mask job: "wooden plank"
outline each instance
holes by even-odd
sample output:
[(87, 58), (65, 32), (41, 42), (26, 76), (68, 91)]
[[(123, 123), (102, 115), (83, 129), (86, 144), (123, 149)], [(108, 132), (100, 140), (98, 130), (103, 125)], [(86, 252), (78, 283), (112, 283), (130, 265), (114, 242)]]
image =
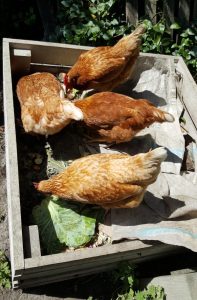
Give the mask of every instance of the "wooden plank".
[[(77, 59), (80, 54), (87, 50), (92, 49), (92, 47), (80, 46), (77, 45), (61, 44), (45, 42), (30, 41), (26, 40), (4, 39), (9, 42), (11, 50), (12, 49), (22, 49), (25, 47), (28, 51), (28, 49), (32, 51), (32, 55), (31, 62), (34, 63), (44, 63), (53, 64), (55, 59), (56, 64), (63, 65), (73, 65)], [(50, 50), (49, 52), (49, 48), (50, 46)]]
[(176, 68), (181, 77), (180, 79), (179, 88), (180, 92), (179, 93), (180, 100), (181, 100), (191, 119), (196, 130), (197, 130), (197, 86), (186, 65), (182, 58), (180, 57)]
[(179, 10), (178, 14), (180, 21), (184, 26), (188, 26), (189, 25), (190, 17), (190, 4), (192, 0), (180, 0), (179, 3)]
[(193, 2), (193, 12), (191, 16), (191, 21), (194, 21), (192, 22), (197, 21), (197, 1), (195, 0)]
[(35, 63), (31, 63), (30, 66), (30, 73), (39, 72), (45, 72), (56, 73), (65, 72), (67, 73), (71, 67), (72, 66), (62, 65), (47, 64)]
[(9, 232), (10, 252), (12, 272), (12, 277), (17, 274), (21, 274), (24, 267), (23, 242), (22, 237), (21, 211), (20, 206), (19, 180), (18, 171), (17, 152), (16, 141), (15, 120), (13, 103), (12, 80), (11, 76), (10, 53), (9, 43), (5, 38), (3, 41), (3, 82), (4, 104), (5, 130), (5, 143), (6, 165), (7, 192), (8, 212)]
[(50, 269), (56, 268), (56, 264), (66, 263), (70, 262), (72, 266), (79, 265), (83, 261), (87, 260), (89, 262), (93, 261), (97, 259), (104, 259), (104, 256), (109, 257), (114, 255), (117, 256), (125, 255), (126, 252), (131, 251), (141, 252), (139, 251), (144, 248), (149, 248), (152, 246), (139, 241), (128, 241), (126, 242), (119, 243), (112, 245), (105, 245), (101, 247), (91, 248), (80, 249), (73, 252), (62, 253), (44, 256), (38, 258), (30, 259), (25, 259), (25, 269), (41, 267), (46, 267)]
[(139, 262), (150, 260), (157, 257), (164, 256), (168, 255), (168, 254), (173, 252), (178, 253), (181, 249), (174, 246), (172, 252), (172, 247), (168, 247), (164, 246), (162, 250), (157, 247), (153, 249), (144, 249), (139, 252), (138, 250), (134, 252), (133, 251), (127, 252), (121, 255), (112, 255), (109, 257), (105, 256), (95, 259), (88, 259), (84, 261), (80, 260), (78, 264), (67, 263), (59, 265), (54, 265), (52, 269), (45, 268), (41, 268), (25, 270), (22, 277), (25, 279), (40, 277), (44, 277), (48, 275), (53, 276), (65, 273), (69, 276), (72, 272), (77, 275), (79, 273), (83, 270), (87, 271), (91, 269), (96, 271), (102, 266), (104, 270), (108, 265), (112, 264), (116, 264), (122, 261), (126, 261)]
[(136, 25), (138, 21), (138, 0), (126, 0), (126, 19), (127, 23), (134, 25)]
[(175, 19), (174, 17), (176, 16), (174, 16), (175, 10), (175, 0), (166, 0), (164, 1), (163, 2), (163, 8), (164, 16), (166, 20), (168, 28), (172, 23), (174, 23)]
[[(96, 248), (88, 249), (84, 249), (80, 251), (76, 251), (73, 253), (55, 254), (53, 255), (43, 256), (39, 259), (25, 259), (25, 274), (30, 273), (37, 272), (41, 272), (46, 270), (50, 271), (59, 268), (69, 268), (74, 269), (80, 268), (81, 265), (86, 264), (90, 265), (103, 264), (108, 263), (114, 261), (121, 261), (130, 258), (128, 259), (142, 260), (146, 260), (149, 255), (149, 257), (166, 253), (182, 251), (183, 247), (175, 247), (175, 246), (158, 243), (157, 242), (157, 246), (146, 245), (142, 248), (139, 248), (139, 244), (134, 242), (141, 242), (139, 241), (132, 241), (128, 242), (124, 242), (120, 244), (109, 245)], [(136, 247), (132, 251), (133, 242)], [(92, 253), (88, 252), (92, 249)]]
[(14, 72), (18, 74), (20, 77), (20, 74), (28, 74), (30, 70), (31, 56), (31, 50), (21, 49), (12, 49), (11, 54), (11, 64), (12, 72)]
[[(132, 255), (132, 252), (128, 253), (117, 260), (112, 259), (108, 258), (108, 261), (103, 260), (102, 256), (99, 261), (95, 264), (89, 264), (89, 259), (85, 263), (81, 262), (78, 267), (74, 269), (70, 265), (70, 269), (66, 264), (63, 268), (61, 263), (61, 269), (58, 269), (58, 267), (56, 264), (56, 268), (52, 270), (48, 270), (44, 269), (41, 273), (39, 268), (37, 269), (38, 273), (24, 273), (20, 280), (20, 286), (22, 287), (46, 284), (57, 281), (66, 280), (78, 277), (92, 274), (109, 270), (117, 266), (120, 261), (129, 261), (133, 263), (136, 263), (149, 260), (154, 259), (162, 255), (169, 255), (169, 249), (171, 254), (172, 246), (168, 246), (163, 244), (163, 253), (159, 252), (155, 248), (155, 253), (153, 253), (149, 256), (145, 255), (140, 255), (138, 254), (136, 258)], [(175, 253), (179, 253), (183, 248), (179, 247), (173, 247)]]
[(25, 257), (27, 258), (37, 257), (41, 256), (41, 250), (39, 237), (38, 226), (36, 225), (32, 225), (30, 226), (24, 226), (23, 229), (24, 248), (25, 253)]
[(23, 279), (22, 277), (18, 283), (17, 282), (17, 287), (24, 288), (32, 287), (37, 286), (48, 284), (61, 281), (68, 280), (75, 278), (75, 279), (81, 277), (108, 271), (113, 269), (117, 266), (117, 262), (116, 264), (111, 264), (106, 266), (102, 266), (102, 265), (97, 269), (80, 270), (77, 275), (75, 272), (72, 272), (66, 273), (66, 270), (64, 270), (65, 273), (51, 276), (48, 274), (41, 278), (40, 277), (28, 279)]
[(148, 17), (153, 21), (151, 22), (156, 23), (156, 19), (157, 7), (157, 1), (159, 0), (145, 0), (145, 14), (149, 16)]

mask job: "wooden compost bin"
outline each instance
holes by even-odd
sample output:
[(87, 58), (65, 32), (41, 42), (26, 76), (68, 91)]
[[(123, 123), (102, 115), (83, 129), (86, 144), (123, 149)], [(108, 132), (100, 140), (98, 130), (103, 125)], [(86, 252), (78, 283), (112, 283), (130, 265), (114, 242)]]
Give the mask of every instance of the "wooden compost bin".
[[(6, 153), (7, 179), (7, 193), (9, 226), (10, 250), (13, 288), (22, 287), (22, 288), (50, 283), (103, 271), (114, 267), (119, 262), (125, 260), (129, 260), (133, 262), (138, 262), (151, 259), (174, 252), (182, 251), (184, 248), (158, 243), (146, 243), (137, 240), (133, 241), (124, 241), (115, 244), (102, 246), (95, 248), (85, 248), (79, 251), (41, 256), (38, 228), (35, 224), (24, 229), (21, 219), (21, 211), (18, 167), (17, 148), (13, 94), (12, 77), (14, 75), (20, 76), (37, 71), (60, 72), (73, 65), (80, 54), (91, 48), (87, 47), (61, 44), (9, 39), (4, 39), (3, 44), (3, 75), (4, 97), (5, 127)], [(182, 90), (181, 98), (183, 101), (186, 109), (186, 113), (189, 119), (190, 129), (193, 133), (193, 137), (196, 138), (197, 101), (195, 101), (196, 91), (196, 85), (182, 59), (180, 58), (171, 57), (177, 67), (184, 76), (181, 80)], [(166, 59), (166, 56), (148, 54), (150, 57)]]

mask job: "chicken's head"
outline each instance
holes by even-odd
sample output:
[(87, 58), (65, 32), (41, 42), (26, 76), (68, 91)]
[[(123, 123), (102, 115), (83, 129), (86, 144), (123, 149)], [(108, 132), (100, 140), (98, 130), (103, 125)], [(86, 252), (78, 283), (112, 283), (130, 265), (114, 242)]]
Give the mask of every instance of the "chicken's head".
[(78, 90), (83, 90), (87, 89), (87, 82), (84, 81), (82, 77), (83, 76), (81, 76), (78, 74), (77, 74), (73, 76), (68, 76), (68, 83), (74, 88)]

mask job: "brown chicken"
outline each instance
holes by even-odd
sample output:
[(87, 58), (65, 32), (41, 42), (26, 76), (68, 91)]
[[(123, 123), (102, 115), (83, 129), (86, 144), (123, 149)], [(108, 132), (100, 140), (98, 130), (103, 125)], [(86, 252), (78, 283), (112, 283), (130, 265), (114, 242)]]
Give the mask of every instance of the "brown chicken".
[(160, 170), (161, 161), (165, 160), (167, 153), (163, 146), (154, 150), (144, 154), (140, 154), (133, 156), (126, 154), (99, 154), (91, 155), (76, 160), (61, 173), (52, 177), (51, 179), (42, 181), (39, 183), (35, 183), (36, 190), (46, 193), (50, 193), (66, 199), (81, 202), (85, 204), (97, 204), (107, 209), (110, 208), (130, 208), (138, 206), (143, 199), (146, 188), (156, 180)]
[(58, 132), (66, 126), (72, 119), (78, 121), (83, 119), (83, 115), (80, 109), (74, 106), (74, 104), (67, 100), (62, 98), (63, 95), (61, 85), (54, 75), (48, 73), (42, 72), (44, 73), (36, 73), (26, 76), (22, 77), (17, 84), (17, 95), (20, 103), (21, 109), (21, 117), (24, 129), (27, 132), (32, 133), (32, 132), (44, 135), (50, 135), (54, 134)]
[(117, 42), (114, 46), (97, 47), (86, 52), (81, 54), (76, 62), (73, 67), (69, 70), (68, 75), (68, 82), (75, 88), (79, 90), (90, 89), (94, 89), (100, 91), (109, 91), (120, 84), (124, 82), (131, 77), (134, 67), (136, 61), (139, 54), (140, 49), (141, 39), (140, 38), (145, 31), (145, 26), (141, 24), (138, 28), (129, 35), (124, 37)]
[(124, 95), (111, 92), (101, 92), (93, 95), (82, 100), (77, 100), (75, 104), (83, 113), (84, 117), (83, 121), (85, 125), (92, 129), (93, 135), (97, 134), (98, 138), (93, 138), (92, 141), (112, 143), (120, 143), (129, 141), (141, 130), (155, 122), (173, 122), (174, 118), (172, 115), (157, 108), (153, 104), (147, 100), (141, 99), (136, 100)]

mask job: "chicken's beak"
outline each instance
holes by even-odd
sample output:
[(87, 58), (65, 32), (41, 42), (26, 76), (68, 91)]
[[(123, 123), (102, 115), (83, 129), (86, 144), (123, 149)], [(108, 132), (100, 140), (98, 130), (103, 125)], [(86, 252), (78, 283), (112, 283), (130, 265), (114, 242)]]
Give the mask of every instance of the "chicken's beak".
[(69, 81), (67, 81), (66, 88), (67, 92), (68, 91), (73, 89), (72, 83)]

